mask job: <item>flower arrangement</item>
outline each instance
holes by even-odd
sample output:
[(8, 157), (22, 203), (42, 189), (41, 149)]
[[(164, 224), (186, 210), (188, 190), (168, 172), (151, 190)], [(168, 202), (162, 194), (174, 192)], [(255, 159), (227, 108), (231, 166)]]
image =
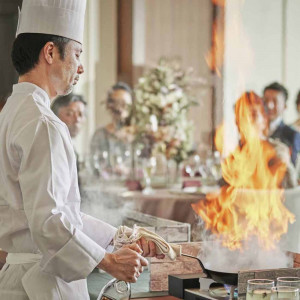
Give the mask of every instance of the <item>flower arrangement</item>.
[(177, 61), (173, 61), (161, 59), (156, 67), (150, 69), (145, 76), (140, 78), (137, 85), (134, 90), (135, 100), (134, 122), (136, 128), (137, 140), (149, 146), (151, 152), (159, 152), (165, 154), (167, 159), (173, 159), (178, 163), (187, 158), (188, 154), (192, 147), (193, 127), (192, 122), (188, 120), (187, 114), (190, 106), (197, 104), (194, 98), (191, 94), (192, 70), (183, 71)]

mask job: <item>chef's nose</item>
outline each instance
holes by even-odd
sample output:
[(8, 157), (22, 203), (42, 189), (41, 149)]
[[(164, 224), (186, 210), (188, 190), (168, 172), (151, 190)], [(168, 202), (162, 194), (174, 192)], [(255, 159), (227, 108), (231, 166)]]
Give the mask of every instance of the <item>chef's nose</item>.
[(83, 63), (81, 63), (78, 68), (78, 69), (77, 73), (80, 74), (84, 73), (84, 68), (82, 64)]

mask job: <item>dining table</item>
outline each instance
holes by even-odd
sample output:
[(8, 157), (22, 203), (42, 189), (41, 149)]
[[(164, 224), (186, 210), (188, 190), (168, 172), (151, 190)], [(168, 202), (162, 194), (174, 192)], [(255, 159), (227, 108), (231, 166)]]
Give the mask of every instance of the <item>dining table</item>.
[(102, 183), (84, 186), (82, 189), (82, 211), (109, 223), (114, 226), (120, 226), (122, 221), (120, 216), (126, 214), (123, 210), (129, 209), (160, 218), (185, 223), (191, 224), (191, 240), (196, 241), (202, 239), (199, 236), (203, 227), (203, 223), (193, 209), (191, 205), (205, 199), (207, 193), (199, 191), (184, 190), (178, 187), (162, 188), (153, 189), (151, 193), (146, 194), (142, 191), (129, 191), (124, 184), (116, 184), (112, 182), (107, 182), (104, 184)]
[(181, 189), (175, 188), (167, 188), (153, 189), (152, 193), (146, 194), (141, 191), (130, 191), (123, 185), (115, 185), (111, 183), (106, 185), (100, 184), (95, 184), (82, 187), (82, 203), (83, 207), (90, 205), (102, 204), (104, 206), (109, 208), (127, 206), (140, 212), (161, 218), (193, 224), (198, 218), (198, 217), (192, 208), (191, 204), (194, 204), (201, 200), (205, 199), (205, 193), (199, 192), (200, 193), (185, 192)]

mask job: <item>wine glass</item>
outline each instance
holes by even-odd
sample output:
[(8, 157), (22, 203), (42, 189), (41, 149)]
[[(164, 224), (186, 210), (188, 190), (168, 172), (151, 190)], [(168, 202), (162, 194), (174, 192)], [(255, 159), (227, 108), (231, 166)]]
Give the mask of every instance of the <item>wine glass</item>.
[(275, 287), (272, 287), (271, 294), (271, 300), (279, 299), (292, 300), (299, 300), (299, 289), (298, 287), (288, 286), (279, 286)]
[(199, 172), (200, 160), (200, 156), (196, 154), (194, 155), (193, 155), (188, 159), (188, 163), (186, 164), (185, 169), (186, 172), (191, 178), (196, 176), (196, 173)]
[(152, 194), (154, 191), (151, 186), (151, 178), (155, 171), (156, 167), (156, 158), (152, 156), (153, 157), (147, 158), (146, 157), (143, 161), (143, 172), (145, 180), (145, 187), (143, 191), (144, 194)]
[(93, 155), (92, 160), (93, 167), (97, 176), (100, 177), (107, 179), (109, 176), (109, 165), (108, 152), (106, 151), (98, 151)]
[(213, 154), (214, 159), (213, 160), (213, 165), (211, 167), (211, 172), (213, 176), (216, 181), (222, 178), (221, 160), (220, 153), (217, 151), (216, 150)]
[(273, 288), (274, 286), (274, 282), (273, 280), (263, 279), (251, 279), (253, 280), (248, 280), (247, 285), (247, 289), (246, 300), (257, 300), (261, 299), (263, 300), (267, 300), (271, 299), (272, 286)]

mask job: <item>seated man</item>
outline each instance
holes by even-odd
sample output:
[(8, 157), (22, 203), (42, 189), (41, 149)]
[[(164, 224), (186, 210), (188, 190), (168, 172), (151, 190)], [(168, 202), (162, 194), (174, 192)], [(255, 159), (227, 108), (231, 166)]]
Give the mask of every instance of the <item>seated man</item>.
[(263, 98), (269, 122), (269, 137), (276, 139), (278, 139), (289, 147), (292, 162), (296, 166), (297, 156), (300, 151), (300, 133), (295, 130), (283, 122), (283, 114), (286, 107), (286, 103), (288, 98), (288, 92), (286, 88), (282, 85), (276, 82), (275, 82), (265, 87), (264, 92), (264, 96)]
[[(58, 97), (53, 103), (51, 107), (52, 110), (58, 118), (66, 124), (68, 128), (70, 135), (72, 139), (76, 137), (79, 133), (86, 119), (86, 113), (85, 111), (87, 103), (86, 102), (81, 95), (72, 93)], [(78, 154), (76, 150), (74, 149), (76, 157), (76, 161), (78, 173), (78, 181), (80, 192), (81, 190), (81, 184), (79, 176), (79, 165)]]
[(51, 107), (52, 111), (66, 124), (69, 130), (71, 138), (75, 138), (78, 135), (86, 119), (85, 112), (86, 107), (87, 103), (86, 102), (81, 95), (71, 93), (67, 95), (58, 97), (54, 102)]

